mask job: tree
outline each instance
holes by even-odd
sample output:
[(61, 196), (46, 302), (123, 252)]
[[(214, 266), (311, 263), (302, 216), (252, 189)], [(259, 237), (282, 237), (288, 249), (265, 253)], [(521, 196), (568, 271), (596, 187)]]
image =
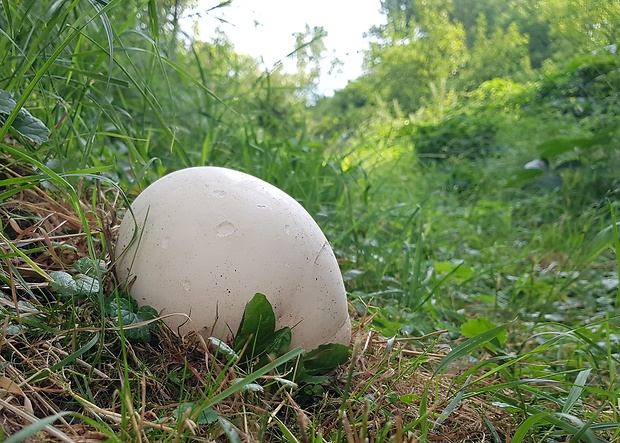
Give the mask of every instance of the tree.
[(549, 22), (541, 15), (539, 5), (541, 0), (511, 0), (509, 3), (510, 21), (517, 24), (521, 33), (528, 36), (529, 56), (532, 68), (537, 69), (541, 67), (544, 61), (552, 56), (553, 52), (551, 45), (550, 26)]
[(499, 27), (488, 38), (487, 31), (486, 17), (482, 14), (477, 21), (477, 37), (470, 53), (470, 58), (465, 69), (463, 70), (461, 84), (468, 90), (474, 89), (485, 81), (497, 78), (508, 80), (524, 80), (532, 74), (528, 51), (528, 37), (520, 33), (516, 23), (512, 23), (505, 31)]
[(549, 24), (549, 33), (551, 37), (551, 44), (554, 51), (554, 59), (559, 60), (567, 60), (577, 54), (586, 54), (606, 49), (615, 51), (615, 46), (620, 38), (620, 3), (616, 0), (599, 0), (595, 1), (579, 0), (539, 0), (539, 10), (541, 14)]
[[(467, 43), (469, 48), (473, 47), (475, 41), (476, 41), (479, 34), (478, 30), (480, 17), (484, 17), (485, 22), (488, 27), (484, 30), (488, 33), (492, 33), (496, 28), (501, 27), (505, 28), (505, 19), (508, 14), (505, 0), (453, 0), (453, 9), (451, 15), (453, 21), (461, 23), (467, 35)], [(486, 37), (491, 35), (485, 34)]]
[(387, 14), (387, 25), (373, 29), (374, 34), (381, 37), (380, 41), (372, 46), (366, 57), (366, 67), (370, 78), (385, 101), (397, 101), (404, 111), (411, 112), (421, 105), (430, 97), (432, 86), (444, 80), (456, 77), (468, 58), (468, 53), (465, 41), (465, 32), (461, 24), (452, 22), (450, 18), (451, 0), (441, 0), (430, 2), (412, 0), (384, 2), (384, 10)]
[(294, 54), (297, 64), (297, 86), (302, 94), (311, 94), (315, 93), (318, 87), (318, 82), (321, 71), (321, 65), (322, 55), (325, 50), (325, 45), (323, 40), (327, 34), (323, 27), (313, 27), (312, 29), (306, 24), (305, 32), (299, 32), (293, 33), (296, 42)]

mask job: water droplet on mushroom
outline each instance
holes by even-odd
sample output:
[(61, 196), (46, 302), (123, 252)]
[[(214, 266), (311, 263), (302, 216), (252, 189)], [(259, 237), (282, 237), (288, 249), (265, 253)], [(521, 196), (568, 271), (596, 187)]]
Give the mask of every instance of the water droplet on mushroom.
[(217, 236), (222, 237), (226, 237), (231, 235), (236, 231), (236, 227), (230, 222), (226, 221), (221, 223), (216, 227), (216, 230)]
[(261, 204), (257, 204), (257, 207), (261, 209), (269, 209), (267, 205)]
[(164, 249), (168, 249), (170, 245), (170, 237), (163, 237), (161, 241), (161, 247)]
[(191, 284), (189, 280), (184, 280), (182, 284), (183, 288), (186, 292), (189, 292), (191, 289)]
[(226, 191), (222, 190), (214, 190), (212, 193), (212, 195), (216, 198), (224, 198), (226, 195)]
[(285, 233), (288, 235), (290, 235), (290, 227), (289, 225), (285, 225)]

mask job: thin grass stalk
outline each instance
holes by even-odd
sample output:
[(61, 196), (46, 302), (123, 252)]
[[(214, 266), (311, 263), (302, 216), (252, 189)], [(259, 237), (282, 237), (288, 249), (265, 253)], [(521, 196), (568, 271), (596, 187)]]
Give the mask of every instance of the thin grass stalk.
[[(88, 19), (80, 26), (76, 29), (66, 38), (56, 48), (50, 57), (36, 73), (33, 79), (29, 83), (20, 97), (17, 101), (15, 107), (6, 119), (3, 125), (0, 129), (0, 140), (4, 139), (16, 117), (30, 96), (36, 86), (61, 54), (64, 49), (96, 18), (106, 13), (121, 0), (112, 1), (102, 8), (92, 17)], [(80, 17), (78, 22), (88, 16), (85, 10)], [(80, 0), (73, 0), (72, 8), (79, 3)]]
[[(613, 237), (613, 250), (616, 256), (617, 270), (616, 270), (618, 278), (620, 278), (620, 238), (618, 230), (618, 221), (617, 223), (616, 213), (612, 204), (608, 201), (608, 207), (611, 217)], [(620, 283), (617, 287), (617, 293), (615, 303), (615, 307), (620, 310)]]
[[(75, 440), (72, 439), (64, 433), (51, 426), (55, 421), (62, 417), (69, 415), (73, 415), (73, 413), (65, 411), (51, 416), (40, 419), (33, 417), (31, 419), (32, 423), (6, 439), (3, 443), (18, 443), (28, 441), (36, 436), (40, 431), (45, 430), (55, 437), (64, 442), (71, 443)], [(16, 410), (21, 414), (26, 414), (20, 409)], [(12, 406), (7, 403), (4, 407)]]

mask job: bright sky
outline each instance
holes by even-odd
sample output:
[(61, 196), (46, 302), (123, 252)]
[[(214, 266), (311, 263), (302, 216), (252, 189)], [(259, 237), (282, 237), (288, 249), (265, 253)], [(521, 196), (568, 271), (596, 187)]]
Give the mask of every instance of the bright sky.
[[(381, 0), (316, 0), (310, 1), (296, 0), (233, 0), (232, 5), (212, 11), (210, 15), (202, 14), (198, 22), (199, 38), (206, 41), (213, 36), (215, 28), (219, 26), (230, 39), (238, 53), (248, 54), (264, 61), (265, 67), (270, 68), (277, 62), (295, 49), (294, 32), (304, 32), (306, 23), (311, 27), (323, 26), (328, 35), (324, 40), (326, 48), (323, 72), (319, 86), (320, 92), (329, 94), (335, 89), (343, 88), (349, 80), (360, 76), (363, 57), (362, 51), (368, 47), (368, 42), (363, 36), (372, 26), (384, 23), (385, 19), (379, 12)], [(203, 12), (217, 4), (218, 0), (198, 0), (198, 6), (191, 12)], [(336, 57), (344, 64), (329, 76), (327, 73), (331, 62)], [(185, 29), (193, 29), (191, 23), (196, 20), (195, 16), (186, 21)], [(222, 23), (218, 18), (225, 19), (229, 23)]]

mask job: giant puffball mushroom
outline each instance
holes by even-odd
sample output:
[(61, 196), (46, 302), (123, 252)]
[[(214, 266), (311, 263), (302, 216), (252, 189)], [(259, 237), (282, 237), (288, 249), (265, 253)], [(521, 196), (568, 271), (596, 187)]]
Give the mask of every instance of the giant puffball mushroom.
[(179, 313), (189, 315), (191, 322), (183, 315), (170, 315), (164, 319), (170, 328), (183, 334), (195, 330), (205, 336), (224, 338), (237, 331), (246, 305), (255, 293), (263, 293), (273, 306), (277, 329), (287, 325), (292, 328), (292, 346), (302, 346), (307, 351), (325, 343), (338, 343), (349, 345), (351, 334), (346, 294), (341, 274), (331, 247), (318, 225), (303, 207), (290, 196), (268, 183), (247, 174), (221, 167), (194, 167), (171, 173), (146, 188), (131, 205), (133, 216), (128, 210), (119, 228), (116, 269), (119, 281), (130, 283), (130, 292), (139, 304), (152, 306), (163, 315)]

